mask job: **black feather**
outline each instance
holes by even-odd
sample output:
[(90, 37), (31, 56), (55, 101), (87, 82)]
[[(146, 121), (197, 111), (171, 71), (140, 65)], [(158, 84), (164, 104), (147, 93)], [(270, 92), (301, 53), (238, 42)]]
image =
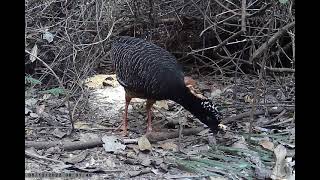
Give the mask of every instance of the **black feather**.
[(170, 99), (180, 104), (195, 116), (202, 122), (209, 126), (212, 130), (216, 130), (218, 125), (218, 121), (221, 117), (221, 116), (210, 100), (204, 100), (194, 96), (186, 86), (184, 82), (184, 74), (181, 67), (178, 64), (175, 57), (167, 51), (160, 47), (154, 44), (138, 38), (124, 36), (120, 36), (114, 41), (111, 48), (111, 55), (116, 71), (117, 79), (122, 86), (127, 90), (144, 96), (139, 98), (158, 100)]

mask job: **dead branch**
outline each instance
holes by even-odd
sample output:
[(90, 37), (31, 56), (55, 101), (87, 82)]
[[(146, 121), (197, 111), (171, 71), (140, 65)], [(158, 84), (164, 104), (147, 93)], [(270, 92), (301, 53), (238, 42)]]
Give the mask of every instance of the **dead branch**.
[[(37, 149), (47, 149), (51, 147), (59, 146), (60, 147), (66, 151), (70, 151), (79, 150), (97, 147), (102, 146), (103, 142), (100, 138), (99, 138), (84, 142), (82, 141), (75, 142), (65, 141), (59, 141), (45, 142), (25, 141), (25, 147), (33, 147)], [(152, 134), (148, 134), (147, 137), (152, 143), (169, 139), (176, 138), (180, 135), (178, 131), (173, 131), (175, 132), (153, 132)], [(188, 129), (184, 129), (182, 133), (185, 136), (189, 136), (200, 132), (205, 129), (203, 128), (192, 128)], [(129, 142), (134, 143), (138, 141), (136, 141)]]
[(223, 46), (225, 45), (231, 40), (244, 33), (242, 32), (244, 31), (238, 31), (238, 32), (229, 37), (220, 43), (219, 45), (206, 48), (196, 50), (192, 50), (189, 54), (188, 52), (188, 55), (203, 51), (211, 49), (213, 49), (212, 55), (213, 54)]
[(25, 142), (25, 147), (33, 147), (37, 149), (46, 149), (52, 147), (59, 146), (63, 149), (67, 151), (69, 151), (85, 149), (102, 146), (103, 143), (101, 139), (92, 139), (94, 140), (84, 142), (82, 141), (75, 142), (63, 141), (65, 142), (60, 141), (44, 142), (26, 141)]
[[(242, 113), (241, 113), (235, 116), (228, 117), (222, 120), (223, 125), (224, 124), (228, 124), (238, 120), (245, 121), (244, 117), (245, 118), (250, 116), (251, 111), (246, 112)], [(272, 108), (267, 110), (268, 113), (271, 114), (276, 114), (281, 113), (285, 108), (288, 111), (294, 111), (295, 108), (293, 107), (280, 107), (276, 109)], [(266, 111), (264, 110), (259, 110), (254, 112), (254, 116), (262, 115), (265, 114)]]
[[(160, 133), (155, 132), (147, 135), (148, 140), (153, 143), (156, 142), (179, 137), (179, 131), (176, 131), (172, 132), (158, 132)], [(205, 129), (203, 128), (191, 128), (187, 129), (183, 129), (182, 134), (184, 136), (188, 136), (199, 133), (200, 132)]]
[(25, 151), (25, 155), (30, 157), (40, 159), (49, 161), (57, 163), (64, 164), (64, 162), (62, 161), (57, 160), (43, 156), (39, 155), (35, 153), (30, 152), (26, 150)]
[(251, 58), (251, 61), (254, 60), (260, 56), (265, 50), (276, 42), (276, 40), (278, 40), (284, 33), (295, 25), (295, 21), (292, 22), (283, 27), (276, 33), (266, 42), (261, 45), (253, 54)]
[(287, 68), (277, 68), (267, 67), (266, 65), (266, 69), (273, 72), (278, 72), (282, 73), (283, 72), (291, 73), (295, 73), (295, 69)]
[(241, 21), (241, 30), (244, 32), (246, 32), (246, 0), (242, 0), (242, 6)]

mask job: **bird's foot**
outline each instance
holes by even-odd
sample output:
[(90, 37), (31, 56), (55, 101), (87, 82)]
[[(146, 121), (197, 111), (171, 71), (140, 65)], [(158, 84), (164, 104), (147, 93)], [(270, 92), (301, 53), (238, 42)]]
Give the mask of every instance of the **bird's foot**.
[(127, 126), (126, 128), (125, 126), (122, 122), (115, 130), (116, 131), (121, 131), (120, 135), (121, 134), (123, 136), (128, 136)]
[(147, 129), (146, 134), (150, 134), (152, 131), (152, 127), (150, 126), (151, 127), (147, 127)]

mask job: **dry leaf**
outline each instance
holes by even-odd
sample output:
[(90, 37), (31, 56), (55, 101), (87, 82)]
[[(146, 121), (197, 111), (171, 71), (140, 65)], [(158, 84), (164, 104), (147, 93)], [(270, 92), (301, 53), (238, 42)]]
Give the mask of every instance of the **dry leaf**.
[(31, 62), (34, 62), (36, 59), (38, 53), (38, 49), (36, 44), (35, 44), (31, 51), (30, 58), (29, 58)]
[[(116, 79), (116, 75), (97, 74), (85, 80), (84, 85), (89, 88), (96, 89), (102, 88), (104, 83), (103, 82), (107, 83), (113, 86), (113, 87), (119, 82)], [(112, 77), (112, 80), (109, 80), (109, 78), (111, 79)]]
[(276, 164), (273, 170), (273, 173), (271, 177), (273, 179), (281, 179), (285, 177), (286, 177), (287, 173), (285, 169), (286, 163), (285, 158), (287, 154), (286, 148), (283, 145), (279, 144), (274, 150), (274, 151), (276, 158)]
[(40, 116), (38, 114), (34, 113), (31, 112), (30, 115), (30, 117), (34, 118), (38, 118)]
[(226, 131), (228, 128), (226, 125), (220, 124), (217, 126), (219, 127), (224, 131)]
[(32, 112), (31, 110), (25, 107), (25, 115), (27, 115)]
[(88, 129), (92, 129), (90, 128), (92, 127), (88, 126), (88, 123), (82, 121), (78, 121), (74, 123), (74, 128), (77, 129), (81, 129), (85, 130)]
[(144, 158), (143, 160), (142, 158), (141, 165), (142, 165), (146, 167), (151, 165), (151, 161), (150, 158)]
[(36, 107), (36, 112), (39, 116), (40, 115), (44, 112), (45, 106), (45, 104), (42, 104)]
[(138, 139), (138, 145), (140, 150), (143, 151), (149, 151), (153, 148), (152, 147), (149, 141), (146, 137), (147, 136), (142, 136), (142, 137)]
[(177, 151), (178, 146), (172, 142), (166, 142), (162, 144), (159, 146), (163, 149), (168, 150)]
[(50, 98), (51, 96), (51, 94), (44, 94), (41, 100), (46, 100)]
[(237, 148), (248, 149), (247, 144), (244, 137), (240, 137), (242, 138), (233, 144), (232, 143), (232, 147)]
[(274, 149), (274, 144), (271, 142), (267, 140), (264, 139), (259, 142), (259, 143), (262, 147), (271, 151), (275, 150)]
[(66, 135), (66, 133), (61, 131), (57, 128), (51, 133), (51, 134), (61, 139), (62, 138)]
[(244, 101), (247, 103), (253, 103), (253, 98), (250, 97), (250, 95), (246, 95), (244, 98)]
[(83, 152), (79, 152), (81, 153), (77, 155), (71, 155), (71, 157), (68, 157), (70, 158), (64, 160), (64, 162), (68, 162), (69, 163), (74, 164), (78, 163), (82, 161), (87, 157), (88, 153), (88, 151), (81, 151)]
[(50, 43), (53, 41), (54, 37), (55, 36), (51, 33), (47, 31), (49, 30), (46, 30), (43, 35), (43, 39), (44, 39), (48, 41)]
[(126, 146), (126, 145), (121, 144), (121, 143), (117, 138), (116, 136), (108, 136), (106, 135), (102, 137), (102, 140), (104, 144), (103, 145), (104, 148), (106, 152), (118, 152), (120, 150), (124, 150)]
[(220, 97), (220, 96), (222, 92), (220, 89), (216, 89), (212, 91), (210, 95), (212, 97)]
[(157, 107), (162, 108), (166, 110), (170, 109), (169, 108), (168, 104), (166, 100), (160, 100), (162, 101), (157, 101), (156, 104)]

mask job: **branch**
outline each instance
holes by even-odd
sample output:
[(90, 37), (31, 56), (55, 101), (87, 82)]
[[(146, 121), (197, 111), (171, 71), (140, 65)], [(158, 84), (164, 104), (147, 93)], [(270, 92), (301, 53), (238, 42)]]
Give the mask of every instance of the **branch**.
[[(248, 111), (248, 112), (241, 113), (235, 116), (229, 117), (226, 118), (222, 120), (223, 125), (224, 124), (227, 124), (241, 119), (243, 122), (243, 118), (249, 117), (251, 112), (252, 111)], [(293, 111), (295, 109), (291, 107), (282, 108), (284, 107), (279, 107), (276, 109), (269, 109), (267, 112), (270, 114), (276, 114), (281, 113), (284, 109)], [(255, 111), (254, 115), (256, 116), (265, 114), (265, 110), (258, 110), (260, 111)]]
[(284, 33), (295, 25), (295, 21), (293, 22), (292, 22), (283, 27), (276, 33), (266, 42), (261, 45), (253, 54), (251, 58), (251, 61), (259, 57), (265, 50), (276, 42), (276, 40), (280, 38)]
[(295, 69), (289, 68), (276, 68), (266, 67), (267, 70), (274, 72), (281, 72), (279, 73), (284, 72), (291, 73), (295, 73)]
[(246, 0), (242, 0), (242, 6), (241, 21), (241, 30), (244, 32), (246, 32)]
[[(79, 150), (97, 147), (102, 146), (103, 144), (102, 140), (99, 138), (95, 139), (94, 139), (89, 142), (85, 142), (81, 141), (75, 142), (66, 141), (62, 142), (63, 141), (42, 142), (29, 141), (25, 141), (25, 147), (33, 147), (37, 149), (47, 149), (51, 147), (59, 146), (66, 151), (70, 151)], [(176, 138), (180, 135), (178, 131), (173, 131), (175, 132), (154, 132), (150, 134), (147, 135), (148, 140), (152, 143), (169, 139)], [(184, 129), (182, 133), (185, 136), (196, 134), (205, 129), (203, 128), (190, 128), (188, 129)], [(135, 143), (138, 141), (134, 141), (130, 140), (129, 143)]]
[(186, 55), (188, 55), (203, 51), (211, 49), (214, 49), (212, 53), (212, 54), (216, 52), (218, 50), (223, 46), (226, 45), (229, 41), (242, 34), (243, 34), (243, 31), (238, 31), (238, 32), (229, 37), (220, 43), (219, 45), (205, 48), (196, 50), (192, 50), (191, 52)]

